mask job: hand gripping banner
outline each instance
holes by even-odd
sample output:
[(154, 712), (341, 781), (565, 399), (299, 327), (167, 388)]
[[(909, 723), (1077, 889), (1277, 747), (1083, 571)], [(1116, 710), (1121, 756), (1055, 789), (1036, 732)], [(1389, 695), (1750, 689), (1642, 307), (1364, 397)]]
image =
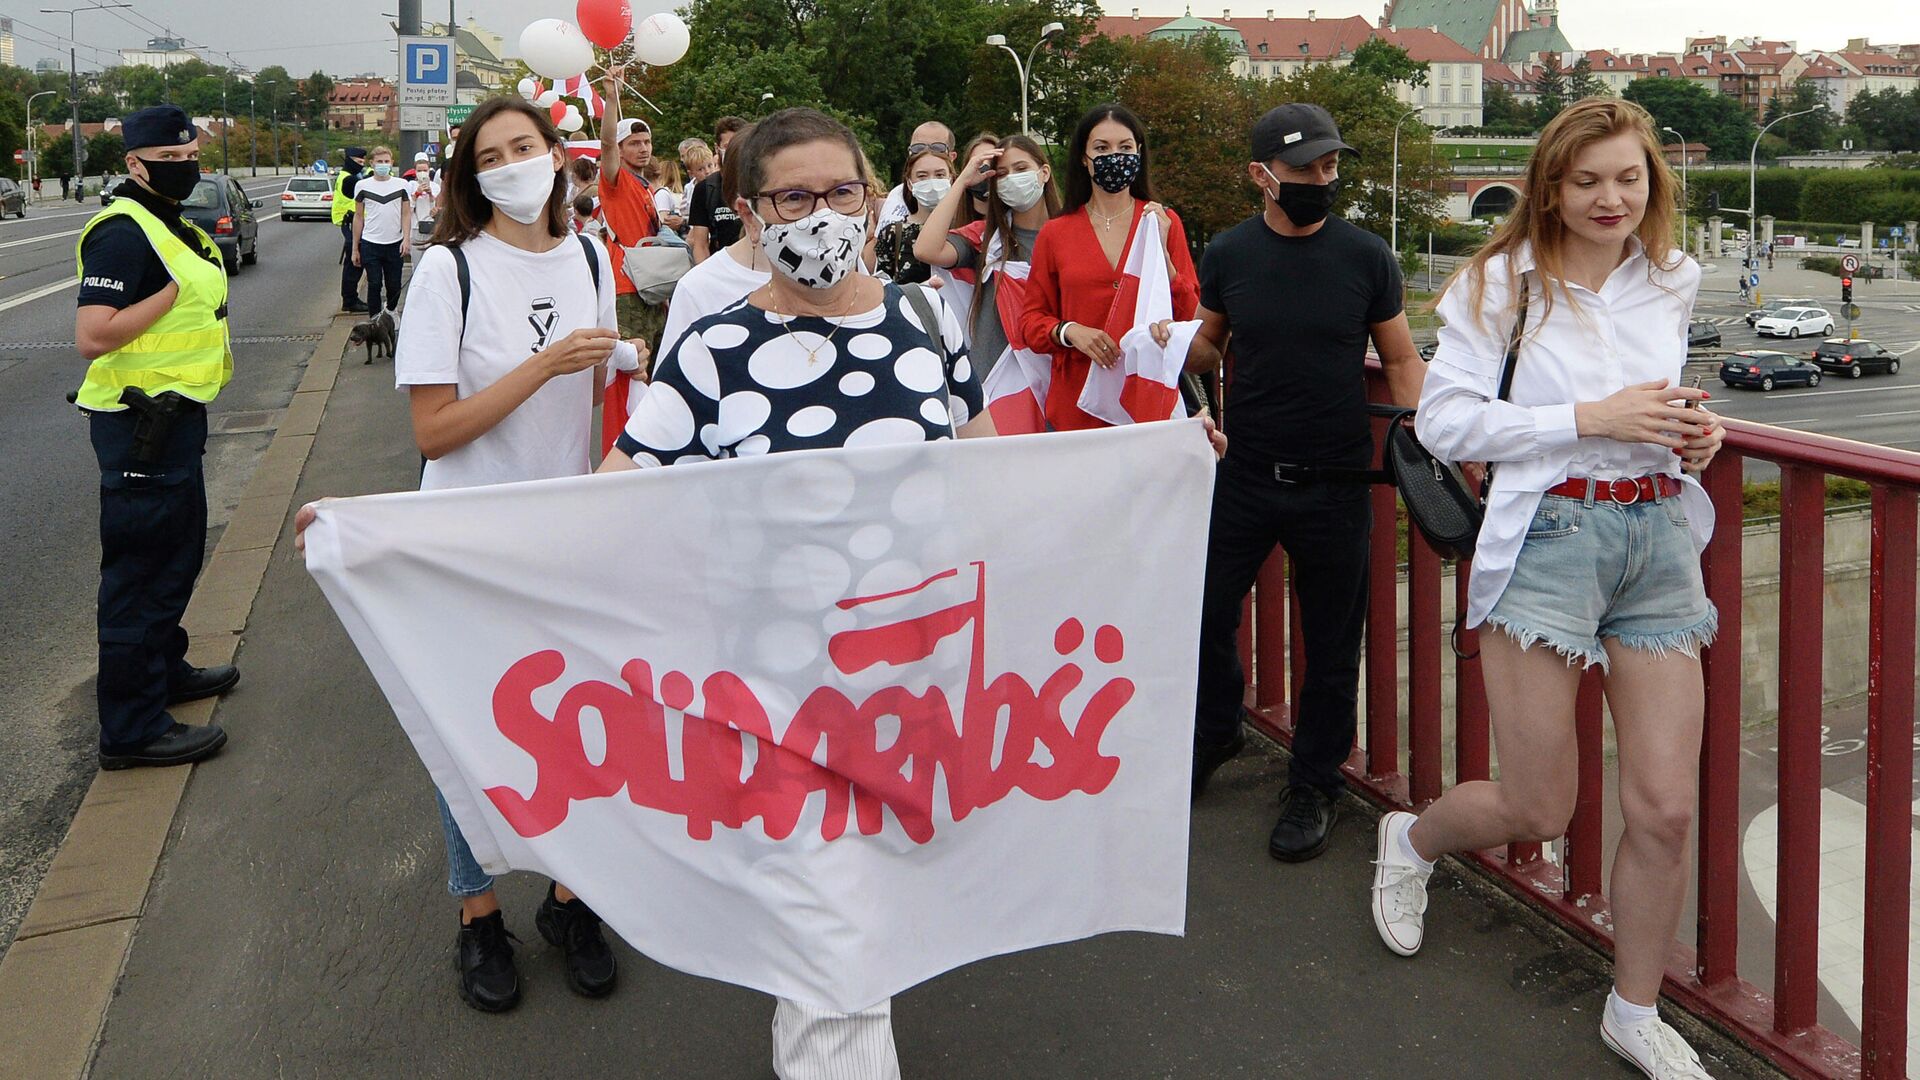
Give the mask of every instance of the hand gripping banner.
[(1196, 420), (1063, 434), (798, 453), (602, 476), (325, 501), (307, 535), (308, 563), (487, 870), (529, 869), (567, 883), (637, 950), (678, 969), (849, 1012), (974, 959), (1115, 930), (1183, 933), (1196, 647), (1214, 458)]

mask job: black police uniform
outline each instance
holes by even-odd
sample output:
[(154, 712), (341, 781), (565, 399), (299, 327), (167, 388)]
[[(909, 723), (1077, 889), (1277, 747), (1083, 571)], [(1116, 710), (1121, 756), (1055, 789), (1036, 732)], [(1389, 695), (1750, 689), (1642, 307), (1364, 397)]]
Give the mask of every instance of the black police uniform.
[(363, 310), (367, 303), (360, 298), (360, 287), (365, 268), (355, 264), (352, 257), (354, 212), (351, 208), (367, 151), (359, 147), (347, 147), (343, 163), (343, 170), (347, 175), (340, 185), (338, 197), (345, 199), (349, 208), (340, 225), (343, 242), (341, 258), (341, 293), (343, 310)]

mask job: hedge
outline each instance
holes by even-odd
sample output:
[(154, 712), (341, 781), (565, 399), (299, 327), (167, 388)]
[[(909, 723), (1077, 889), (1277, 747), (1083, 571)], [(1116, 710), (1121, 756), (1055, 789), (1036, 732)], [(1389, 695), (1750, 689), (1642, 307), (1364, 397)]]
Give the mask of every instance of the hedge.
[[(1811, 170), (1771, 167), (1758, 171), (1754, 178), (1754, 195), (1758, 202), (1760, 214), (1783, 218), (1802, 216), (1799, 209), (1803, 187)], [(1690, 207), (1694, 215), (1703, 218), (1710, 215), (1705, 208), (1707, 193), (1718, 191), (1722, 208), (1746, 208), (1749, 195), (1749, 177), (1745, 171), (1716, 170), (1690, 173), (1687, 184)], [(1728, 220), (1744, 220), (1745, 214), (1726, 214)]]
[(1920, 219), (1920, 171), (1875, 168), (1858, 170), (1821, 170), (1807, 179), (1801, 191), (1799, 211), (1794, 217), (1810, 221), (1871, 221), (1888, 224)]

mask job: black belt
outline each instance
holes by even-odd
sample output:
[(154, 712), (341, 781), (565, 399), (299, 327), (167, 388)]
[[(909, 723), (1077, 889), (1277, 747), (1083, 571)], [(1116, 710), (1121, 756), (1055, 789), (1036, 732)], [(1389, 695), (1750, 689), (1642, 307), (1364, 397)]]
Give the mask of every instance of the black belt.
[(1275, 463), (1272, 467), (1273, 480), (1277, 483), (1287, 485), (1342, 484), (1365, 485), (1391, 482), (1390, 476), (1382, 470), (1294, 465), (1285, 463)]

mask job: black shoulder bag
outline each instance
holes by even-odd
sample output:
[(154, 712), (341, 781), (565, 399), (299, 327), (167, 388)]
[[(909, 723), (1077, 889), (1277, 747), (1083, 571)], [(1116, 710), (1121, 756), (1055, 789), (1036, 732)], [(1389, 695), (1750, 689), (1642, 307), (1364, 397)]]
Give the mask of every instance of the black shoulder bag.
[[(1383, 454), (1383, 469), (1398, 489), (1413, 524), (1438, 552), (1457, 559), (1471, 559), (1483, 518), (1484, 496), (1474, 493), (1458, 465), (1437, 458), (1418, 441), (1413, 422), (1416, 410), (1377, 404), (1370, 410), (1389, 419)], [(1511, 333), (1500, 380), (1497, 401), (1509, 399), (1528, 310), (1528, 296), (1523, 277), (1517, 318)]]

